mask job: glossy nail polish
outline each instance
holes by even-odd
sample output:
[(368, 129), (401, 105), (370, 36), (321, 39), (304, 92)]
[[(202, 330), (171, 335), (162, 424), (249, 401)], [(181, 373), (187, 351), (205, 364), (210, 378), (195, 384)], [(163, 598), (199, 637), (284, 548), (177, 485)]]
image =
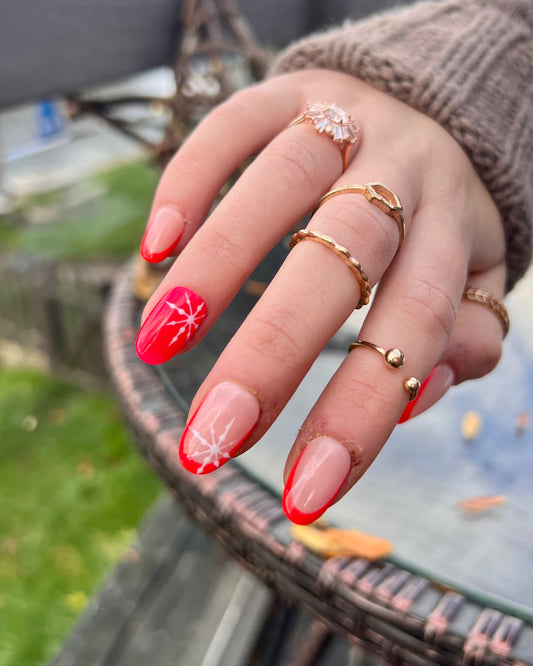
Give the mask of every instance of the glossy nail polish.
[(223, 382), (209, 392), (184, 430), (180, 443), (179, 452), (180, 461), (187, 470), (196, 474), (205, 474), (213, 471), (229, 460), (247, 438), (259, 418), (260, 408), (256, 397), (241, 386), (232, 382)]
[(167, 207), (163, 207), (155, 214), (146, 231), (141, 244), (141, 253), (144, 259), (151, 263), (157, 263), (168, 257), (178, 242), (184, 230), (185, 224), (184, 216), (179, 212), (174, 209)]
[(444, 364), (436, 366), (422, 383), (415, 399), (408, 402), (398, 422), (400, 424), (405, 422), (428, 408), (439, 400), (453, 384), (454, 380), (454, 374), (452, 368), (447, 365)]
[(183, 287), (175, 287), (167, 292), (154, 307), (139, 331), (136, 342), (136, 348), (139, 358), (149, 364), (160, 364), (171, 358), (190, 341), (207, 315), (206, 303), (190, 289)]
[(308, 524), (320, 517), (333, 502), (348, 476), (351, 468), (351, 457), (347, 448), (329, 436), (320, 436), (309, 442), (300, 455), (288, 479), (283, 495), (283, 508), (288, 518), (293, 522), (299, 524)]

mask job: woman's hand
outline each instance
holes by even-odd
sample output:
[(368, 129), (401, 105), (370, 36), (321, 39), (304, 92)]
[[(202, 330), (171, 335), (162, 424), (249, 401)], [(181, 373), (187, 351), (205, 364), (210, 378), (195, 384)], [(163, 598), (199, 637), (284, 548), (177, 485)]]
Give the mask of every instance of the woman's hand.
[[(138, 356), (149, 363), (160, 363), (197, 343), (226, 308), (253, 269), (328, 190), (342, 185), (381, 182), (398, 195), (403, 205), (407, 236), (397, 256), (398, 228), (393, 220), (358, 194), (345, 194), (328, 200), (313, 216), (308, 228), (331, 237), (357, 258), (372, 284), (381, 283), (359, 337), (383, 347), (403, 350), (405, 366), (392, 370), (375, 351), (357, 347), (346, 358), (306, 418), (286, 463), (284, 505), (291, 520), (310, 523), (352, 486), (369, 467), (404, 412), (409, 397), (402, 383), (406, 377), (428, 378), (412, 410), (411, 417), (435, 403), (452, 384), (483, 375), (495, 367), (501, 352), (502, 326), (490, 310), (460, 299), (466, 283), (502, 297), (505, 283), (504, 237), (499, 213), (462, 149), (436, 122), (351, 76), (324, 70), (309, 70), (278, 77), (234, 95), (205, 118), (167, 167), (159, 185), (143, 244), (143, 256), (156, 262), (173, 253), (179, 256), (146, 306), (137, 344)], [(299, 242), (223, 353), (195, 396), (179, 454), (185, 467), (195, 473), (206, 473), (250, 448), (272, 424), (324, 346), (354, 309), (360, 297), (360, 287), (351, 270), (329, 249), (314, 242)], [(362, 143), (344, 173), (339, 146), (306, 123), (288, 127), (309, 102), (337, 103), (362, 129)], [(206, 221), (205, 219), (222, 185), (241, 163), (257, 153), (255, 160)]]

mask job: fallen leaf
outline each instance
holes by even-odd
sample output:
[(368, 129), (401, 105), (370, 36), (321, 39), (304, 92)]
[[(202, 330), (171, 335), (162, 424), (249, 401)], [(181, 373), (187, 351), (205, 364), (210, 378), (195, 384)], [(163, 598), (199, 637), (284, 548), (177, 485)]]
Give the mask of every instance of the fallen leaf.
[(523, 434), (527, 430), (529, 426), (530, 421), (528, 412), (522, 411), (516, 416), (515, 423), (516, 434), (519, 435)]
[(18, 545), (15, 539), (11, 537), (8, 537), (3, 540), (1, 544), (1, 548), (2, 552), (9, 556), (13, 556), (17, 554), (18, 549)]
[(478, 436), (480, 432), (482, 424), (482, 419), (479, 413), (472, 411), (468, 411), (464, 416), (462, 422), (462, 434), (463, 438), (467, 441), (474, 441)]
[(266, 290), (268, 286), (268, 282), (253, 280), (250, 279), (246, 281), (243, 287), (243, 291), (250, 296), (254, 296), (258, 297), (262, 295)]
[(469, 513), (479, 513), (493, 507), (502, 506), (506, 501), (506, 496), (490, 495), (486, 495), (484, 496), (476, 496), (462, 500), (459, 504), (460, 508)]
[(388, 540), (361, 532), (357, 530), (350, 530), (338, 528), (318, 528), (313, 525), (308, 526), (292, 525), (291, 530), (293, 537), (310, 550), (326, 558), (343, 556), (360, 557), (372, 560), (381, 559), (392, 552), (392, 543)]
[(81, 611), (86, 605), (88, 600), (86, 594), (82, 591), (77, 591), (69, 594), (64, 597), (64, 603), (67, 608), (72, 611), (77, 612)]
[(77, 472), (80, 477), (90, 480), (94, 475), (94, 466), (89, 458), (83, 458), (77, 465)]
[(67, 418), (67, 411), (63, 408), (54, 408), (49, 411), (48, 416), (50, 422), (56, 424), (61, 425), (65, 423)]

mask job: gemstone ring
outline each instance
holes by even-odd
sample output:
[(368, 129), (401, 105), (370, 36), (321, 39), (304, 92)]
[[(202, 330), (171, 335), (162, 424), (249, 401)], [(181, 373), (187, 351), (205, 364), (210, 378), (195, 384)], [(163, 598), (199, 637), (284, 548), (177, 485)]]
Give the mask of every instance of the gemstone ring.
[(292, 127), (302, 123), (310, 123), (319, 134), (323, 133), (327, 135), (336, 143), (340, 150), (343, 161), (343, 170), (345, 170), (349, 161), (349, 155), (352, 147), (360, 142), (361, 131), (353, 121), (349, 114), (339, 107), (333, 104), (317, 103), (309, 103), (306, 108), (305, 112), (293, 121), (288, 127)]

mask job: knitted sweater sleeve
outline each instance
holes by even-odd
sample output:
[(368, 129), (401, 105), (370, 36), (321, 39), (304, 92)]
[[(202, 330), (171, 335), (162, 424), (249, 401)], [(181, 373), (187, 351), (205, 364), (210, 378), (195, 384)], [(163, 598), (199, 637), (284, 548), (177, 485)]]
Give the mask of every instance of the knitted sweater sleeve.
[(423, 3), (377, 15), (358, 23), (347, 23), (343, 27), (314, 35), (293, 44), (274, 63), (272, 73), (282, 73), (305, 68), (325, 68), (349, 73), (394, 96), (440, 123), (463, 147), (499, 208), (504, 223), (507, 247), (507, 290), (511, 289), (526, 270), (531, 260), (533, 211), (533, 0), (442, 0)]

